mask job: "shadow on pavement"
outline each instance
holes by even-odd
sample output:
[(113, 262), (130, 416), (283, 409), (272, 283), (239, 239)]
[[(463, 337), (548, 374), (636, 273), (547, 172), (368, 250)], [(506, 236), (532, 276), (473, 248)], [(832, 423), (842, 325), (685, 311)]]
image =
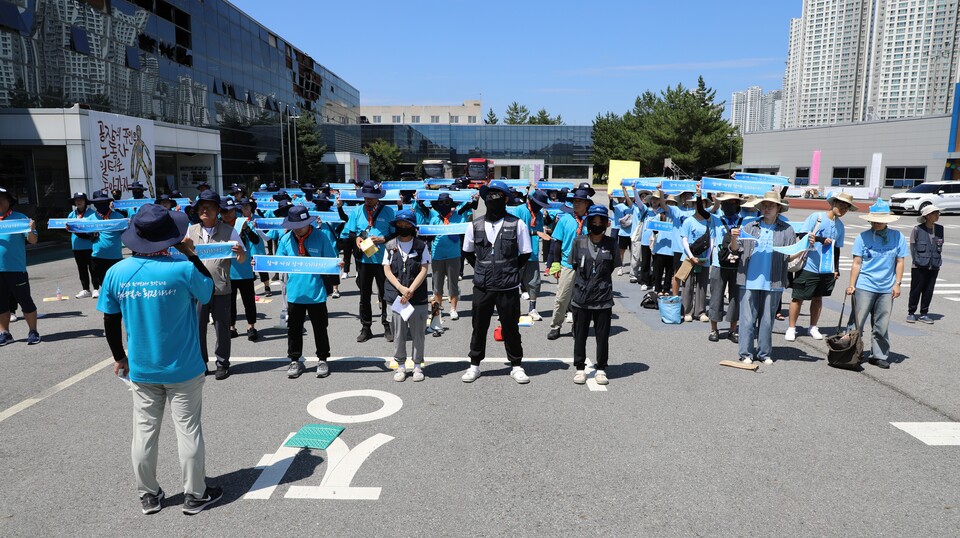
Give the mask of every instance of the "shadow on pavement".
[(88, 337), (101, 338), (103, 337), (103, 329), (83, 329), (85, 330), (72, 331), (49, 334), (42, 334), (42, 342), (54, 342)]
[(84, 313), (80, 311), (70, 311), (66, 312), (48, 312), (43, 315), (42, 319), (55, 319), (66, 318), (83, 317), (87, 317)]
[(638, 362), (627, 362), (629, 363), (612, 364), (608, 364), (606, 371), (609, 378), (613, 379), (629, 377), (633, 375), (648, 371), (649, 367), (647, 364)]

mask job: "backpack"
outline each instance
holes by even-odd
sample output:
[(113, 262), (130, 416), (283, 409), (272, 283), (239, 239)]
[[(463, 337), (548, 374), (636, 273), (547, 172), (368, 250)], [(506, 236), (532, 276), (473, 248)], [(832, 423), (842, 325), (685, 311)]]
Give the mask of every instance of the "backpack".
[(648, 291), (644, 296), (641, 301), (640, 306), (646, 309), (659, 309), (658, 300), (658, 295), (656, 291)]

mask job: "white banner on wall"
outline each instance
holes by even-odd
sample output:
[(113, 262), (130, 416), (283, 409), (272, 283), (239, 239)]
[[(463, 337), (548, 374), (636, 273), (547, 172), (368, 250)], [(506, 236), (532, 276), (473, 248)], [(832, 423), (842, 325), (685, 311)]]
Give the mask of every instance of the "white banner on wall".
[(155, 180), (155, 159), (154, 126), (152, 120), (121, 115), (89, 111), (89, 170), (92, 178), (91, 189), (96, 190), (102, 189), (126, 191), (131, 183), (138, 181), (148, 188), (147, 196), (152, 198), (156, 195)]
[(869, 179), (868, 190), (870, 198), (874, 198), (879, 196), (881, 184), (882, 158), (882, 153), (873, 153)]

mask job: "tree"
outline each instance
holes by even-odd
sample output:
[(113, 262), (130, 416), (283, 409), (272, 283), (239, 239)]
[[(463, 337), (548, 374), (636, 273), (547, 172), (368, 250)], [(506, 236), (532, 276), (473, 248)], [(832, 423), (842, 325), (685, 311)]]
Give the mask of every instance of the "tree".
[(37, 103), (37, 99), (30, 94), (26, 89), (25, 83), (22, 78), (17, 78), (14, 89), (10, 91), (9, 100), (9, 106), (12, 108), (30, 108), (35, 107)]
[(553, 117), (549, 114), (545, 108), (540, 108), (536, 114), (528, 119), (528, 124), (537, 125), (564, 125), (560, 115)]
[(395, 145), (381, 139), (377, 139), (366, 146), (363, 151), (370, 159), (370, 166), (371, 176), (378, 181), (384, 181), (393, 179), (397, 168), (401, 161), (402, 155), (402, 151)]
[(520, 105), (518, 102), (514, 101), (507, 108), (504, 124), (514, 125), (527, 124), (529, 117), (529, 109), (524, 105)]
[(317, 182), (325, 179), (326, 167), (322, 162), (323, 156), (327, 149), (322, 140), (321, 132), (312, 113), (305, 113), (296, 119), (297, 148), (298, 152), (297, 159), (300, 171), (308, 181)]
[(498, 124), (499, 120), (497, 116), (491, 107), (488, 112), (486, 117), (484, 120), (484, 124), (493, 125)]

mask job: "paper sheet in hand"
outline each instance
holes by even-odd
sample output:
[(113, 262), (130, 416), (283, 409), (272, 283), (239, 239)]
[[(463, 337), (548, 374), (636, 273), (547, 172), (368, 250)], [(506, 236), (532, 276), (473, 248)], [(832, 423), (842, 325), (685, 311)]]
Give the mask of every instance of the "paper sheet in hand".
[(303, 427), (284, 444), (284, 446), (317, 449), (325, 450), (344, 431), (344, 427), (331, 425), (319, 424), (308, 424)]
[(413, 305), (408, 302), (405, 304), (401, 302), (401, 298), (398, 296), (393, 303), (391, 307), (392, 311), (397, 313), (401, 316), (404, 321), (408, 321), (411, 315), (414, 313), (415, 309)]

